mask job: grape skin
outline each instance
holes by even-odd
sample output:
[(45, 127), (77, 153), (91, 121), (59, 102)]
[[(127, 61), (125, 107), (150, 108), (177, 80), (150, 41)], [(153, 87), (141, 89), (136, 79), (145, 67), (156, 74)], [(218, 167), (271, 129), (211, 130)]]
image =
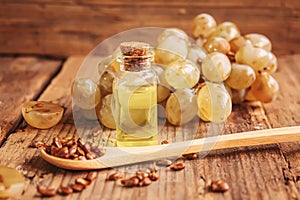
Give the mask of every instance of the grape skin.
[(59, 123), (62, 118), (64, 110), (62, 107), (57, 104), (41, 101), (30, 101), (23, 104), (22, 105), (22, 115), (26, 122), (31, 126), (35, 128), (43, 129), (47, 129), (52, 127)]
[(215, 19), (210, 15), (206, 13), (203, 13), (198, 15), (193, 19), (192, 28), (192, 33), (195, 38), (201, 37), (206, 38), (210, 36), (215, 30), (217, 26)]
[(223, 84), (211, 83), (207, 82), (205, 86), (200, 89), (197, 95), (198, 115), (202, 120), (207, 121), (217, 122), (221, 122), (226, 120), (230, 114), (232, 109), (232, 103), (230, 95), (228, 93), (225, 88)]

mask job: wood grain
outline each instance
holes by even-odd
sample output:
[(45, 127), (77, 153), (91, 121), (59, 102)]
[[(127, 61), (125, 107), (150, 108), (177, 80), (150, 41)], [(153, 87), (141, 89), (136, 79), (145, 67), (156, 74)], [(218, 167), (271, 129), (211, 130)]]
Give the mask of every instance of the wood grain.
[[(153, 163), (130, 165), (108, 170), (99, 170), (97, 180), (81, 193), (76, 193), (67, 198), (74, 199), (190, 199), (300, 199), (298, 179), (300, 148), (298, 142), (281, 145), (277, 144), (252, 147), (242, 147), (212, 151), (208, 154), (199, 154), (201, 159), (183, 161), (187, 164), (184, 170), (176, 172), (164, 167), (157, 169), (160, 179), (147, 187), (127, 188), (121, 186), (120, 182), (106, 181), (107, 177), (116, 170), (123, 171), (126, 177), (132, 176), (137, 169), (149, 166)], [(293, 125), (300, 125), (298, 117), (299, 104), (298, 100), (300, 96), (297, 92), (298, 78), (300, 71), (300, 67), (297, 61), (300, 55), (279, 57), (280, 69), (274, 75), (279, 82), (281, 89), (280, 95), (276, 101), (269, 104), (263, 104), (256, 102), (233, 106), (233, 111), (224, 127), (215, 127), (208, 123), (199, 122), (196, 118), (191, 124), (178, 128), (167, 125), (162, 129), (159, 140), (166, 139), (172, 142), (176, 142), (197, 137), (203, 137), (207, 135), (206, 131), (210, 127), (214, 129), (222, 128), (225, 134)], [(16, 167), (21, 170), (26, 178), (26, 186), (20, 199), (40, 199), (35, 187), (38, 184), (48, 187), (58, 188), (61, 184), (66, 185), (74, 182), (75, 178), (86, 176), (86, 171), (77, 172), (64, 170), (50, 165), (41, 159), (37, 150), (28, 147), (32, 141), (42, 141), (50, 143), (52, 138), (56, 136), (62, 137), (69, 136), (82, 132), (82, 137), (99, 144), (107, 142), (114, 137), (115, 131), (103, 130), (96, 134), (90, 129), (80, 130), (75, 128), (70, 115), (58, 125), (48, 130), (37, 130), (28, 126), (22, 133), (21, 129), (10, 135), (6, 142), (0, 148), (1, 159), (0, 164), (5, 166)], [(41, 98), (60, 103), (69, 109), (71, 105), (68, 86), (72, 81), (72, 77), (82, 62), (82, 58), (72, 57), (65, 63), (64, 67), (41, 96)], [(209, 182), (214, 179), (221, 179), (229, 183), (230, 189), (227, 193), (213, 193), (208, 190)], [(57, 94), (53, 88), (59, 88)], [(65, 198), (58, 196), (55, 198), (60, 199)]]
[(156, 27), (177, 27), (185, 31), (191, 36), (191, 24), (194, 17), (198, 14), (204, 12), (212, 14), (216, 19), (218, 23), (225, 21), (232, 21), (238, 25), (242, 33), (250, 33), (255, 32), (267, 35), (273, 43), (274, 51), (277, 55), (296, 53), (300, 53), (299, 40), (299, 17), (297, 17), (299, 12), (299, 6), (297, 1), (290, 0), (262, 1), (258, 0), (244, 1), (233, 0), (227, 1), (216, 0), (210, 1), (196, 1), (192, 0), (166, 1), (157, 0), (153, 1), (137, 1), (133, 2), (128, 0), (100, 1), (95, 0), (81, 1), (69, 0), (43, 1), (31, 0), (26, 2), (18, 0), (5, 0), (0, 2), (0, 53), (18, 53), (52, 55), (64, 57), (77, 54), (86, 55), (97, 45), (104, 40), (120, 32), (139, 27), (153, 26)]
[(28, 56), (29, 57), (0, 57), (0, 113), (1, 111), (0, 120), (0, 145), (7, 135), (16, 128), (21, 119), (21, 104), (32, 99), (37, 98), (40, 93), (43, 89), (48, 83), (51, 79), (54, 74), (60, 69), (61, 61), (59, 60), (51, 60), (47, 59)]

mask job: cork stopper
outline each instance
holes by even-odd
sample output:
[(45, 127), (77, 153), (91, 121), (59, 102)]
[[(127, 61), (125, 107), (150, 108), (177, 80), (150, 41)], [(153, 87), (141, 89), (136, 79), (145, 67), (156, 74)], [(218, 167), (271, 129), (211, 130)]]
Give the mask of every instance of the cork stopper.
[(149, 50), (150, 46), (148, 43), (138, 42), (133, 41), (129, 42), (124, 42), (120, 44), (120, 49), (122, 54), (126, 56), (143, 56), (147, 55)]
[(150, 64), (151, 58), (153, 58), (153, 54), (150, 51), (150, 45), (147, 43), (131, 41), (132, 42), (124, 42), (120, 44), (120, 48), (122, 56), (123, 63), (121, 66), (121, 70), (136, 72), (138, 72), (144, 69), (149, 68)]

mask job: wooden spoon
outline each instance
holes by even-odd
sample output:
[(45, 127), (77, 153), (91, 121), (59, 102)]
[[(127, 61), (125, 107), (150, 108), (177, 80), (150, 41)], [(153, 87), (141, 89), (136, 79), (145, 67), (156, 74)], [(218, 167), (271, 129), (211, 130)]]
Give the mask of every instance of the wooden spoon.
[(300, 126), (296, 126), (292, 127), (288, 127), (262, 130), (245, 132), (225, 135), (216, 136), (192, 140), (161, 145), (136, 147), (107, 147), (105, 155), (96, 159), (81, 161), (77, 161), (55, 157), (46, 153), (44, 149), (41, 149), (41, 157), (48, 162), (59, 167), (72, 170), (85, 170), (100, 169), (142, 162), (151, 160), (155, 160), (170, 157), (179, 156), (182, 154), (194, 153), (227, 148), (259, 145), (286, 142), (300, 141)]

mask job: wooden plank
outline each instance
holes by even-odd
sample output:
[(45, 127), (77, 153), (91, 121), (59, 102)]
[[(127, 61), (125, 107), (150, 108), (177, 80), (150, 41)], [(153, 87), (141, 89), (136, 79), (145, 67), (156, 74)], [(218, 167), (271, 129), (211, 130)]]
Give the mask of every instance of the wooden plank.
[(0, 145), (12, 130), (13, 131), (21, 120), (21, 104), (29, 100), (34, 99), (40, 94), (42, 90), (47, 84), (55, 73), (60, 69), (61, 61), (57, 60), (40, 58), (28, 56), (29, 57), (0, 57), (0, 113), (1, 111), (0, 120)]
[[(297, 174), (299, 143), (278, 144), (211, 151), (209, 155), (192, 161), (185, 161), (186, 167), (183, 171), (175, 172), (165, 168), (159, 168), (160, 179), (147, 187), (135, 188), (124, 188), (117, 182), (106, 181), (107, 176), (117, 169), (125, 173), (126, 177), (130, 177), (137, 169), (151, 165), (151, 163), (139, 164), (98, 171), (98, 178), (94, 183), (81, 193), (74, 194), (69, 198), (76, 199), (88, 198), (123, 199), (241, 199), (246, 199), (250, 197), (254, 199), (295, 199), (300, 198)], [(71, 114), (66, 114), (64, 120), (58, 125), (48, 130), (37, 130), (28, 126), (23, 132), (19, 131), (12, 134), (0, 149), (1, 160), (0, 165), (22, 168), (26, 179), (26, 187), (20, 199), (30, 199), (38, 197), (35, 186), (39, 184), (50, 187), (58, 188), (60, 184), (66, 185), (73, 182), (76, 177), (84, 177), (87, 172), (75, 172), (65, 170), (49, 165), (38, 156), (38, 151), (27, 147), (33, 141), (39, 141), (50, 142), (52, 137), (59, 136), (59, 137), (70, 136), (80, 131), (73, 125)], [(233, 111), (225, 125), (224, 134), (289, 125), (300, 125), (298, 114), (292, 109), (299, 110), (298, 103), (299, 94), (294, 95), (298, 84), (299, 66), (296, 62), (300, 55), (279, 59), (280, 69), (274, 76), (279, 80), (281, 91), (279, 98), (275, 102), (263, 105), (259, 102), (249, 103), (234, 106)], [(83, 57), (71, 57), (65, 64), (63, 68), (39, 98), (44, 100), (51, 101), (64, 105), (69, 113), (71, 113), (70, 86), (78, 68), (83, 61)], [(176, 128), (169, 125), (164, 127), (159, 139), (167, 139), (172, 142), (205, 136), (207, 128), (213, 125), (195, 120), (191, 124), (180, 128)], [(229, 183), (230, 189), (227, 193), (213, 193), (208, 190), (207, 186), (212, 179), (221, 179)], [(84, 130), (83, 137), (89, 140), (100, 143), (102, 139), (106, 139), (114, 136), (115, 131), (108, 131), (102, 132), (97, 136), (93, 135), (90, 130)], [(293, 110), (283, 114), (287, 108)], [(288, 124), (283, 120), (288, 117)], [(285, 79), (288, 73), (289, 80)], [(191, 134), (197, 130), (195, 135)]]
[[(298, 21), (293, 15), (290, 8), (284, 7), (282, 1), (277, 0), (272, 2), (266, 1), (251, 0), (246, 2), (237, 0), (225, 1), (216, 0), (212, 1), (161, 1), (157, 0), (153, 1), (138, 1), (132, 4), (132, 1), (122, 1), (118, 0), (110, 1), (96, 1), (94, 0), (73, 2), (68, 0), (54, 1), (42, 1), (32, 0), (25, 3), (22, 1), (14, 0), (3, 3), (0, 7), (0, 53), (29, 53), (60, 56), (77, 55), (86, 55), (99, 43), (105, 39), (112, 36), (117, 33), (130, 29), (147, 26), (162, 27), (177, 27), (182, 29), (190, 35), (192, 19), (198, 14), (202, 12), (206, 12), (212, 14), (218, 22), (227, 21), (233, 21), (238, 25), (243, 33), (256, 32), (265, 34), (272, 40), (275, 54), (279, 55), (299, 52), (299, 34), (296, 34), (299, 27)], [(295, 20), (294, 25), (289, 25), (289, 22)]]

